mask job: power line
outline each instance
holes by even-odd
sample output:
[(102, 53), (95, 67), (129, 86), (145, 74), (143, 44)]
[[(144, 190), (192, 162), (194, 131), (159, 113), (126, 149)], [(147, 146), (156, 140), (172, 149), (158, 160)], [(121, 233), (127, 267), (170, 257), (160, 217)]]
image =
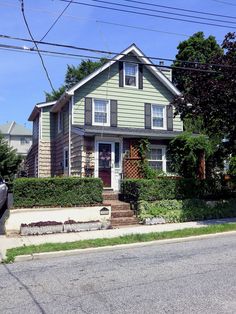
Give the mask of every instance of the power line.
[[(152, 17), (165, 19), (178, 21), (191, 23), (205, 25), (218, 27), (225, 28), (236, 28), (229, 25), (224, 25), (212, 23), (203, 22), (197, 21), (189, 20), (178, 18), (170, 17), (148, 13), (135, 11), (124, 9), (119, 9), (117, 8), (100, 5), (94, 4), (90, 4), (82, 2), (77, 1), (73, 1), (72, 4), (83, 5), (83, 6), (94, 7), (102, 9), (110, 10), (118, 12), (130, 13), (132, 14)], [(64, 2), (68, 2), (68, 0), (58, 0)], [(91, 0), (94, 1), (96, 0)]]
[[(129, 28), (146, 31), (161, 33), (169, 35), (180, 36), (184, 37), (188, 37), (192, 36), (190, 34), (186, 34), (174, 32), (160, 30), (151, 28), (134, 25), (124, 24), (119, 23), (115, 23), (103, 20), (91, 18), (81, 17), (76, 16), (68, 14), (64, 14), (64, 17), (81, 21), (81, 20), (85, 20), (94, 21), (94, 22), (103, 24), (112, 25), (120, 27), (124, 27)], [(28, 11), (45, 13), (48, 14), (52, 15), (53, 14), (57, 14), (60, 12), (55, 12), (42, 9), (40, 9), (28, 8)], [(1, 2), (0, 5), (1, 6), (6, 6), (14, 8), (18, 8), (19, 7), (10, 3), (5, 2)]]
[[(123, 0), (123, 1), (136, 3), (145, 5), (149, 6), (165, 8), (168, 9), (181, 11), (186, 12), (201, 14), (206, 15), (221, 17), (227, 18), (236, 19), (236, 17), (234, 16), (224, 15), (208, 12), (199, 11), (182, 8), (173, 7), (169, 6), (155, 4), (142, 1), (130, 0)], [(228, 2), (217, 0), (211, 0), (217, 2), (227, 3)], [(232, 2), (231, 4), (233, 5)]]
[[(8, 39), (13, 40), (29, 42), (34, 42), (39, 43), (43, 45), (53, 46), (55, 47), (66, 48), (85, 51), (88, 52), (103, 54), (114, 55), (120, 55), (127, 56), (123, 53), (118, 52), (103, 50), (95, 49), (84, 47), (79, 47), (77, 46), (64, 44), (56, 43), (42, 41), (32, 40), (24, 38), (0, 34), (0, 38)], [(196, 61), (178, 60), (153, 56), (139, 55), (136, 57), (145, 58), (156, 60), (160, 60), (165, 61), (172, 62), (176, 61), (194, 65), (211, 66), (226, 68), (235, 68), (236, 70), (236, 67), (228, 66), (223, 64), (207, 63), (203, 63)]]
[[(200, 72), (211, 73), (221, 73), (214, 70), (210, 70), (195, 68), (190, 68), (178, 66), (158, 65), (157, 65), (153, 63), (146, 63), (126, 60), (130, 63), (138, 64), (148, 66), (159, 68), (168, 69), (178, 69), (188, 71)], [(40, 49), (39, 51), (45, 54), (72, 57), (92, 59), (101, 59), (101, 57), (92, 56), (79, 54), (74, 54), (62, 52), (44, 50)], [(0, 49), (9, 50), (16, 50), (28, 53), (33, 53), (37, 52), (35, 49), (17, 46), (11, 45), (0, 44)], [(112, 58), (106, 58), (107, 61), (116, 61)], [(126, 61), (125, 58), (124, 61)]]
[(181, 36), (186, 37), (190, 37), (190, 35), (172, 32), (164, 31), (159, 30), (145, 27), (131, 25), (118, 23), (111, 22), (99, 20), (96, 20), (96, 22), (104, 24), (112, 25), (117, 26), (129, 28), (141, 30), (154, 32), (166, 34), (173, 35)]
[[(39, 43), (43, 45), (53, 46), (62, 48), (66, 48), (91, 52), (112, 55), (121, 55), (125, 56), (125, 54), (119, 52), (111, 51), (96, 49), (88, 48), (84, 47), (80, 47), (72, 45), (68, 45), (62, 44), (35, 40), (36, 43)], [(211, 66), (220, 67), (233, 68), (231, 67), (233, 66), (229, 66), (222, 64), (206, 63), (202, 63), (197, 61), (177, 60), (180, 62), (187, 63), (187, 64)], [(29, 42), (34, 42), (30, 39), (19, 37), (15, 37), (7, 35), (0, 34), (0, 38)], [(153, 56), (138, 55), (137, 57), (143, 58), (143, 57), (155, 60), (159, 60), (171, 62), (177, 61), (174, 59), (157, 57)]]
[(48, 30), (45, 34), (41, 39), (40, 41), (42, 41), (48, 34), (56, 24), (60, 18), (61, 18), (64, 13), (68, 8), (71, 4), (73, 0), (71, 0), (66, 6), (60, 14), (56, 19)]
[(50, 85), (53, 91), (55, 91), (53, 86), (48, 72), (44, 63), (43, 57), (42, 56), (38, 48), (37, 41), (35, 41), (30, 29), (25, 15), (24, 8), (24, 0), (21, 0), (21, 10), (24, 21), (25, 24), (29, 34), (35, 46), (41, 61), (43, 68), (45, 72)]
[(218, 0), (211, 0), (218, 3), (226, 4), (227, 5), (236, 6), (236, 4), (230, 2)]
[(109, 1), (101, 0), (91, 0), (89, 1), (95, 2), (107, 4), (115, 6), (119, 6), (122, 7), (135, 9), (142, 10), (150, 12), (154, 12), (171, 15), (198, 19), (210, 21), (214, 21), (224, 23), (228, 23), (235, 24), (236, 22), (234, 21), (218, 20), (220, 19), (202, 17), (193, 15), (178, 13), (171, 12), (160, 10), (153, 9), (141, 7), (139, 7), (131, 5), (127, 5), (119, 3), (114, 3)]

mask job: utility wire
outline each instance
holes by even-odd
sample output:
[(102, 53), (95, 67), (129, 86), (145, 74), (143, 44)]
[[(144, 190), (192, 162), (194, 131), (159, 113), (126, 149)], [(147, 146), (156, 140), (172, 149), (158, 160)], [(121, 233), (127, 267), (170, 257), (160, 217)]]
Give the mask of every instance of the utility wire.
[(212, 0), (212, 1), (223, 4), (234, 6), (236, 6), (236, 4), (230, 2), (218, 0)]
[[(161, 69), (161, 68), (166, 69), (178, 69), (188, 71), (200, 72), (211, 73), (222, 73), (222, 72), (214, 70), (201, 69), (197, 68), (191, 68), (178, 66), (158, 65), (157, 65), (153, 63), (147, 63), (132, 61), (124, 59), (124, 61), (135, 64), (137, 64), (154, 67)], [(42, 53), (52, 55), (74, 57), (80, 58), (95, 59), (101, 59), (101, 57), (92, 56), (80, 54), (74, 54), (62, 52), (44, 50), (40, 49), (39, 51)], [(28, 53), (33, 53), (37, 52), (37, 50), (30, 48), (23, 47), (11, 45), (0, 44), (0, 49), (9, 50), (16, 50)], [(110, 61), (116, 61), (112, 58), (108, 58), (105, 60)]]
[(71, 4), (73, 0), (71, 0), (66, 6), (57, 18), (53, 23), (46, 33), (45, 34), (40, 40), (41, 41), (45, 38), (55, 25), (62, 16), (64, 13), (68, 8)]
[[(64, 14), (64, 17), (81, 21), (82, 20), (86, 20), (93, 21), (97, 23), (105, 24), (110, 25), (135, 29), (146, 31), (161, 33), (169, 35), (180, 36), (184, 37), (188, 37), (192, 36), (190, 34), (186, 34), (174, 32), (164, 31), (156, 29), (145, 27), (135, 25), (123, 24), (119, 23), (115, 23), (103, 20), (92, 18), (81, 17), (68, 14)], [(45, 13), (48, 14), (57, 14), (60, 12), (55, 12), (42, 9), (40, 9), (28, 8), (28, 11)], [(2, 2), (1, 1), (0, 6), (6, 6), (14, 8), (18, 8), (18, 6), (12, 4), (7, 2)]]
[(38, 45), (37, 46), (38, 41), (35, 41), (35, 40), (32, 34), (30, 29), (25, 15), (24, 6), (24, 0), (21, 0), (21, 10), (24, 21), (25, 24), (32, 41), (33, 42), (35, 46), (41, 61), (43, 68), (45, 72), (50, 85), (53, 91), (55, 91), (55, 89), (54, 88), (48, 72), (44, 63), (43, 57), (42, 56), (39, 50)]
[[(56, 43), (41, 41), (32, 40), (24, 38), (19, 37), (15, 37), (7, 35), (0, 34), (0, 38), (8, 39), (13, 40), (29, 42), (34, 42), (39, 43), (43, 45), (66, 48), (84, 51), (95, 53), (111, 55), (121, 55), (126, 56), (126, 54), (119, 52), (110, 51), (95, 49), (84, 47), (80, 47), (72, 45), (68, 45), (64, 44)], [(224, 68), (232, 68), (236, 69), (236, 67), (234, 67), (222, 64), (210, 63), (202, 63), (197, 61), (177, 60), (168, 58), (164, 58), (153, 56), (148, 56), (141, 54), (143, 55), (137, 55), (137, 57), (143, 58), (147, 58), (149, 59), (166, 61), (170, 62), (174, 62), (176, 61), (194, 65), (211, 66), (219, 67)]]
[[(159, 15), (148, 13), (135, 11), (131, 10), (114, 8), (115, 7), (102, 6), (104, 5), (90, 4), (86, 3), (77, 1), (72, 1), (72, 4), (82, 5), (85, 6), (98, 8), (103, 9), (110, 10), (118, 12), (129, 13), (137, 15), (146, 16), (152, 17), (165, 19), (178, 21), (192, 23), (196, 24), (212, 26), (216, 27), (227, 28), (236, 28), (229, 25), (224, 25), (212, 23), (203, 22), (197, 21), (189, 20), (178, 18), (170, 17)], [(68, 2), (68, 0), (58, 0), (64, 2)], [(96, 0), (92, 0), (94, 1)]]
[(150, 12), (154, 12), (171, 15), (185, 17), (191, 18), (217, 22), (224, 23), (228, 23), (235, 24), (236, 22), (236, 21), (218, 20), (220, 19), (202, 17), (193, 15), (178, 13), (174, 12), (170, 12), (161, 10), (153, 9), (142, 7), (138, 7), (133, 5), (129, 5), (118, 3), (114, 3), (109, 1), (101, 0), (91, 0), (89, 1), (95, 2), (102, 3), (110, 5), (122, 7), (135, 9), (142, 10)]
[[(123, 1), (135, 3), (141, 4), (154, 7), (159, 7), (168, 9), (181, 11), (186, 12), (195, 13), (205, 15), (221, 17), (227, 18), (236, 19), (236, 16), (223, 15), (209, 12), (206, 12), (193, 10), (182, 8), (168, 6), (151, 3), (146, 2), (142, 1), (132, 0), (123, 0)], [(226, 1), (214, 0), (212, 0), (212, 1), (224, 3), (227, 3)], [(229, 3), (228, 4), (234, 5), (235, 4)]]

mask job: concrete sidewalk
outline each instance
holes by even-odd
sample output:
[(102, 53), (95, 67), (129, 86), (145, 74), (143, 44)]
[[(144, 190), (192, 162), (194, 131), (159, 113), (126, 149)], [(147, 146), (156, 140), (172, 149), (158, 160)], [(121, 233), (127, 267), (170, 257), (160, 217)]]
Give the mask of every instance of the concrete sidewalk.
[(125, 227), (113, 229), (92, 231), (81, 232), (75, 233), (65, 233), (45, 235), (35, 236), (24, 236), (8, 237), (4, 235), (0, 235), (0, 261), (5, 258), (6, 250), (10, 248), (32, 245), (37, 245), (45, 243), (59, 243), (72, 242), (82, 240), (91, 239), (106, 238), (110, 238), (128, 235), (133, 234), (141, 234), (154, 232), (158, 232), (178, 230), (189, 228), (195, 228), (206, 227), (210, 225), (214, 225), (218, 224), (236, 222), (236, 217), (231, 219), (225, 219), (211, 220), (192, 222), (178, 223), (155, 225), (151, 226), (147, 225), (142, 225)]

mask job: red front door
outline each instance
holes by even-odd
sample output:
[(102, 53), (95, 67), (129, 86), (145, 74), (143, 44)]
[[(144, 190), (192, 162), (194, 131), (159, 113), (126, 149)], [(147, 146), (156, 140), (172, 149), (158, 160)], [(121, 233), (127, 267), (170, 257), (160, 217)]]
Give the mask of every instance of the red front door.
[(99, 143), (98, 151), (99, 163), (98, 161), (99, 166), (98, 173), (99, 178), (101, 178), (104, 184), (104, 187), (111, 187), (111, 159), (112, 145), (107, 143)]

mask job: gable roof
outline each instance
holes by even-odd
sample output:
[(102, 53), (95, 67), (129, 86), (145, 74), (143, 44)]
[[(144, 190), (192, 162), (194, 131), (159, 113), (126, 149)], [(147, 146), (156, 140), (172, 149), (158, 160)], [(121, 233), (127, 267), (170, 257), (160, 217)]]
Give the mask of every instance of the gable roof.
[(5, 135), (21, 135), (30, 136), (32, 135), (32, 131), (22, 125), (16, 123), (15, 121), (10, 121), (12, 122), (7, 122), (6, 124), (0, 125), (0, 132)]
[(34, 120), (37, 116), (39, 113), (41, 109), (41, 108), (45, 107), (52, 106), (57, 102), (55, 101), (50, 101), (52, 102), (47, 102), (37, 103), (33, 109), (28, 119), (28, 121), (34, 121)]
[[(179, 96), (181, 93), (168, 78), (164, 75), (160, 69), (158, 69), (157, 65), (154, 65), (152, 61), (148, 58), (145, 55), (135, 44), (133, 44), (127, 48), (119, 54), (114, 57), (114, 58), (87, 76), (76, 84), (71, 88), (64, 93), (55, 104), (52, 109), (53, 112), (57, 111), (61, 106), (61, 101), (67, 96), (73, 96), (75, 91), (82, 86), (102, 72), (124, 57), (130, 53), (133, 53), (139, 60), (142, 64), (147, 65), (150, 72), (169, 90), (174, 96)], [(151, 65), (149, 64), (153, 64), (153, 66)]]

